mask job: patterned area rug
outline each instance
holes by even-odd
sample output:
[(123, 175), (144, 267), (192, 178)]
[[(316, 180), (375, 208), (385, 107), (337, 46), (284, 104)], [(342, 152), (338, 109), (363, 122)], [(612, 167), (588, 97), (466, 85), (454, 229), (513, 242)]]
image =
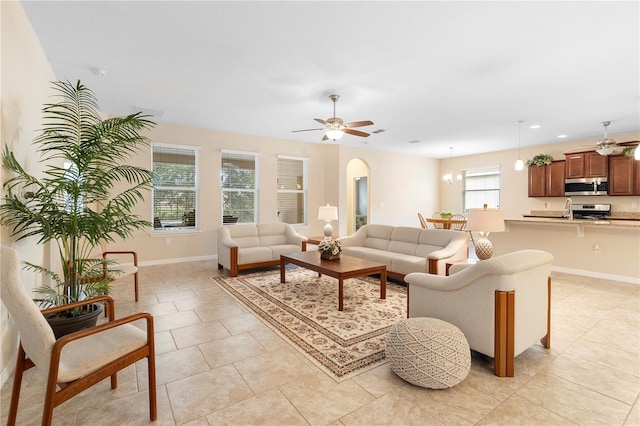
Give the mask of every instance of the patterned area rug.
[(406, 287), (392, 282), (387, 282), (386, 299), (381, 300), (379, 278), (372, 277), (344, 280), (344, 311), (338, 311), (338, 280), (325, 276), (319, 277), (315, 272), (299, 268), (287, 269), (286, 283), (281, 284), (279, 270), (235, 277), (212, 277), (214, 281), (254, 312), (269, 326), (289, 341), (317, 365), (339, 382), (385, 362), (385, 346), (387, 333), (391, 325), (406, 317)]

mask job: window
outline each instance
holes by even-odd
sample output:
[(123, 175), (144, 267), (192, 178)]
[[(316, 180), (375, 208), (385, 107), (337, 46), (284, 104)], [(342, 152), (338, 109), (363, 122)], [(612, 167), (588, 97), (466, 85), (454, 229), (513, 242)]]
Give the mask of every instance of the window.
[(222, 207), (223, 223), (255, 223), (257, 220), (257, 208), (258, 186), (257, 178), (258, 174), (258, 154), (241, 152), (227, 151), (222, 151), (221, 179), (222, 197), (223, 206)]
[(307, 167), (308, 159), (283, 156), (278, 156), (277, 198), (278, 206), (278, 221), (290, 224), (306, 224), (307, 200)]
[(153, 203), (154, 231), (162, 230), (191, 229), (197, 229), (197, 183), (198, 149), (182, 146), (154, 145), (152, 147), (152, 165), (154, 174), (152, 195)]
[(478, 168), (467, 170), (463, 173), (464, 177), (463, 208), (465, 212), (472, 208), (482, 208), (484, 204), (491, 208), (497, 208), (500, 204), (500, 166), (489, 166), (491, 167)]

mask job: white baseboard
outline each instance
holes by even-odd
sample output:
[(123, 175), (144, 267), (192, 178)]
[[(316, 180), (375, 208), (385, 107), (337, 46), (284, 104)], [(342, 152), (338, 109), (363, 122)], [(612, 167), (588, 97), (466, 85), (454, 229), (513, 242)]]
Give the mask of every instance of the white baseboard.
[(584, 276), (615, 281), (616, 281), (640, 285), (640, 277), (632, 277), (620, 275), (611, 274), (568, 268), (556, 266), (552, 266), (552, 271), (570, 274), (575, 275)]
[(139, 261), (139, 266), (150, 266), (168, 264), (179, 263), (200, 261), (213, 260), (217, 260), (218, 256), (216, 255), (208, 255), (206, 256), (199, 256), (183, 258), (162, 259), (140, 262)]

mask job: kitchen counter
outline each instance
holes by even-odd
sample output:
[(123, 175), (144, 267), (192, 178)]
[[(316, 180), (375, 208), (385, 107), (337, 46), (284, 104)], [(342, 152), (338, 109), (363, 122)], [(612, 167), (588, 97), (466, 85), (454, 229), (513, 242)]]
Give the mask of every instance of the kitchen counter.
[(560, 216), (552, 215), (523, 215), (523, 218), (505, 218), (505, 224), (508, 232), (510, 224), (528, 224), (558, 226), (570, 226), (576, 228), (576, 235), (580, 237), (584, 236), (585, 229), (590, 227), (623, 229), (626, 228), (632, 230), (640, 230), (640, 219), (632, 217), (621, 217), (613, 216), (603, 220), (593, 220), (575, 219), (571, 220)]

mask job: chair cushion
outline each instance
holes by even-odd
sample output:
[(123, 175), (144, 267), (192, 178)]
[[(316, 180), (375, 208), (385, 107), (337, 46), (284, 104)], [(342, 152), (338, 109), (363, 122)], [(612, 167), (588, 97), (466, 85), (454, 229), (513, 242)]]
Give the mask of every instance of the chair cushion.
[(272, 257), (272, 251), (270, 247), (248, 247), (246, 248), (242, 248), (238, 250), (238, 264), (243, 265), (255, 263), (264, 262), (273, 260)]
[(58, 383), (68, 382), (85, 376), (97, 370), (103, 365), (147, 344), (146, 332), (130, 324), (126, 324), (121, 326), (100, 332), (71, 342), (64, 347), (61, 353), (61, 358), (58, 376)]
[(455, 386), (464, 380), (470, 372), (471, 360), (470, 347), (463, 333), (456, 326), (438, 319), (420, 317), (404, 319), (392, 326), (387, 336), (386, 349), (386, 356), (390, 361), (391, 368), (398, 376), (415, 385), (435, 389), (443, 389)]

